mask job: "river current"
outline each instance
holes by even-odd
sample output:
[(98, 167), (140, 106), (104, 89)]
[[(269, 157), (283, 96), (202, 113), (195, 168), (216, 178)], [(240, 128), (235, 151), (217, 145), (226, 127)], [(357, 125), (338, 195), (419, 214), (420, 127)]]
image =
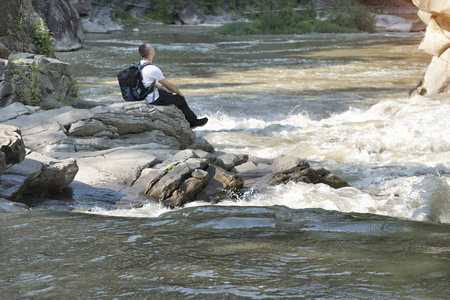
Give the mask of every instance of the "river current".
[(42, 204), (28, 212), (1, 214), (1, 261), (0, 290), (5, 299), (240, 299), (448, 299), (450, 292), (450, 103), (448, 94), (433, 97), (421, 96), (409, 97), (408, 93), (422, 78), (432, 57), (416, 49), (424, 35), (405, 33), (276, 35), (234, 37), (212, 34), (212, 26), (185, 27), (152, 25), (110, 34), (87, 34), (85, 47), (79, 51), (59, 54), (59, 59), (73, 64), (73, 74), (78, 81), (80, 98), (108, 103), (121, 101), (116, 78), (117, 72), (139, 59), (137, 48), (142, 42), (151, 42), (157, 52), (153, 64), (160, 66), (166, 77), (179, 87), (196, 113), (210, 119), (206, 126), (195, 129), (197, 136), (204, 137), (219, 151), (248, 154), (252, 157), (270, 159), (284, 153), (308, 159), (313, 168), (325, 167), (348, 182), (351, 187), (336, 190), (324, 185), (290, 183), (274, 187), (262, 194), (250, 194), (237, 201), (227, 200), (218, 205), (189, 204), (181, 209), (169, 210), (152, 203), (138, 209), (105, 209), (100, 207), (87, 214), (56, 209), (51, 205)]

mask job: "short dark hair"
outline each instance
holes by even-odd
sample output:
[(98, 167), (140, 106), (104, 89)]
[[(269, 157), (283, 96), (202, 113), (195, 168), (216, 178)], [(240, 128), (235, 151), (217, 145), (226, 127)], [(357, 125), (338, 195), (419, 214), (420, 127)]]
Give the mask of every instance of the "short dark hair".
[(147, 43), (142, 44), (139, 48), (139, 52), (142, 58), (143, 57), (147, 57), (150, 51), (151, 47), (151, 45)]

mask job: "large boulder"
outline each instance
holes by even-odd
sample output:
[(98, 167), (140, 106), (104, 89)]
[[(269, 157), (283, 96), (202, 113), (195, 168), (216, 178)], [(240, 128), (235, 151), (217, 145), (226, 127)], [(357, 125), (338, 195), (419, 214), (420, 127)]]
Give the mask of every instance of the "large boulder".
[(195, 133), (191, 130), (189, 125), (181, 111), (174, 106), (159, 106), (149, 105), (144, 102), (130, 103), (123, 102), (111, 105), (110, 107), (95, 108), (91, 111), (95, 113), (95, 119), (100, 121), (109, 128), (109, 131), (99, 130), (99, 135), (104, 134), (109, 135), (112, 131), (122, 138), (123, 143), (117, 145), (132, 144), (142, 144), (143, 141), (152, 142), (158, 142), (173, 149), (183, 149), (189, 146), (195, 138)]
[(16, 102), (21, 102), (28, 105), (40, 106), (47, 109), (65, 105), (70, 102), (70, 99), (76, 97), (76, 91), (73, 79), (71, 73), (71, 65), (53, 58), (48, 58), (41, 55), (36, 55), (30, 54), (25, 56), (17, 56), (25, 58), (19, 58), (11, 61), (0, 59), (0, 107), (4, 107)]
[[(48, 194), (54, 194), (59, 192), (72, 182), (78, 170), (75, 160), (71, 159), (67, 159), (62, 161), (47, 157), (36, 152), (32, 152), (26, 155), (26, 149), (19, 128), (2, 124), (0, 127), (0, 197), (12, 200), (18, 200), (25, 194), (41, 195)], [(7, 163), (8, 169), (5, 168)]]
[[(23, 194), (44, 195), (56, 194), (60, 192), (68, 185), (72, 182), (79, 169), (75, 159), (56, 160), (42, 155), (36, 152), (32, 152), (26, 156), (26, 160), (30, 160), (30, 164), (40, 165), (41, 169), (39, 175), (27, 184), (26, 188), (22, 192)], [(13, 167), (20, 166), (20, 164)], [(14, 168), (10, 171), (13, 172)]]
[(432, 61), (428, 67), (423, 81), (421, 81), (419, 85), (412, 93), (412, 95), (418, 94), (423, 95), (432, 95), (450, 91), (450, 56), (449, 52), (450, 44), (450, 2), (445, 0), (413, 0), (413, 2), (419, 9), (419, 16), (427, 25), (425, 36), (418, 48), (434, 56)]
[(162, 148), (179, 149), (187, 148), (195, 139), (195, 134), (181, 111), (174, 106), (159, 106), (149, 105), (144, 102), (121, 102), (105, 107), (100, 106), (90, 109), (76, 109), (72, 107), (66, 107), (45, 111), (40, 110), (22, 114), (18, 113), (24, 111), (24, 106), (15, 106), (18, 112), (14, 113), (9, 107), (4, 108), (10, 112), (4, 115), (0, 109), (0, 116), (10, 116), (10, 120), (4, 120), (4, 124), (17, 126), (21, 129), (25, 143), (30, 149), (46, 154), (61, 152), (94, 151), (152, 143), (159, 144)]
[(0, 176), (0, 197), (10, 200), (19, 200), (22, 195), (32, 194), (33, 195), (46, 195), (59, 193), (64, 188), (71, 183), (78, 171), (78, 167), (75, 160), (71, 159), (63, 160), (62, 161), (43, 156), (35, 152), (28, 154), (24, 161), (19, 164), (15, 164)]
[(25, 145), (24, 144), (20, 130), (20, 129), (14, 126), (0, 125), (0, 150), (4, 155), (4, 163), (9, 164), (19, 163), (23, 161), (25, 157), (26, 153)]
[(204, 18), (198, 10), (194, 4), (189, 4), (184, 7), (184, 8), (175, 10), (173, 15), (174, 21), (175, 24), (180, 25), (197, 25), (201, 24), (204, 20)]
[(59, 0), (33, 0), (32, 3), (35, 10), (43, 19), (50, 30), (54, 34), (55, 42), (55, 47), (57, 51), (69, 51), (81, 48), (84, 41), (83, 37), (82, 24), (77, 10), (71, 1)]
[(217, 158), (208, 157), (200, 150), (195, 151), (189, 150), (185, 150), (177, 153), (158, 164), (142, 170), (139, 176), (134, 182), (132, 186), (148, 196), (149, 198), (160, 202), (169, 207), (178, 207), (189, 201), (198, 200), (212, 202), (217, 202), (225, 198), (232, 197), (232, 193), (241, 189), (244, 185), (244, 181), (239, 175), (228, 172), (225, 170), (212, 164)]

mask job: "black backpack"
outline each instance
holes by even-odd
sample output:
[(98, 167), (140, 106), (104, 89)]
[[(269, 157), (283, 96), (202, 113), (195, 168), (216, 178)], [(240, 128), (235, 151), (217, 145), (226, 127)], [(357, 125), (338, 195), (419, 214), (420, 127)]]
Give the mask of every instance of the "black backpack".
[(151, 65), (151, 63), (145, 63), (141, 65), (139, 62), (133, 64), (129, 67), (125, 69), (118, 73), (118, 80), (123, 99), (126, 101), (137, 101), (144, 100), (150, 92), (152, 92), (155, 86), (156, 82), (155, 80), (147, 89), (143, 84), (142, 79), (143, 79), (142, 70), (145, 66)]

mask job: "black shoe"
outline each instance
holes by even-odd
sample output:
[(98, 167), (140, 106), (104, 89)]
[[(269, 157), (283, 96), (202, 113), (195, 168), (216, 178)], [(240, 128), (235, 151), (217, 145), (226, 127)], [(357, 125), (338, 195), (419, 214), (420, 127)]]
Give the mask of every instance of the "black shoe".
[(200, 118), (202, 119), (197, 119), (190, 124), (190, 127), (193, 128), (201, 126), (203, 126), (208, 122), (208, 118)]

